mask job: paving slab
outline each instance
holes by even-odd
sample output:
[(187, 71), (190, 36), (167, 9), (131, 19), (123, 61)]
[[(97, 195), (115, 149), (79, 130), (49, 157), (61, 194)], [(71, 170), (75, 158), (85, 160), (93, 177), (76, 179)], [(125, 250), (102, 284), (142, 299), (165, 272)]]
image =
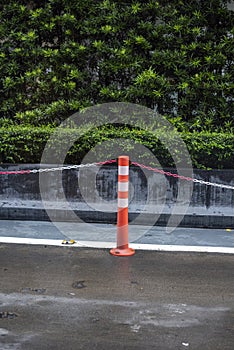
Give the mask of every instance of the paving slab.
[[(0, 240), (4, 242), (4, 238), (11, 237), (13, 243), (15, 238), (19, 238), (57, 240), (71, 239), (80, 242), (86, 242), (91, 246), (95, 246), (95, 242), (104, 242), (102, 247), (106, 247), (105, 243), (108, 242), (113, 245), (116, 241), (116, 236), (117, 230), (116, 225), (110, 224), (84, 223), (56, 222), (7, 220), (0, 220)], [(142, 246), (147, 244), (167, 246), (208, 247), (225, 247), (234, 248), (234, 230), (230, 228), (216, 229), (187, 228), (179, 227), (175, 228), (176, 229), (156, 226), (151, 227), (143, 225), (129, 225), (129, 243), (137, 244)]]

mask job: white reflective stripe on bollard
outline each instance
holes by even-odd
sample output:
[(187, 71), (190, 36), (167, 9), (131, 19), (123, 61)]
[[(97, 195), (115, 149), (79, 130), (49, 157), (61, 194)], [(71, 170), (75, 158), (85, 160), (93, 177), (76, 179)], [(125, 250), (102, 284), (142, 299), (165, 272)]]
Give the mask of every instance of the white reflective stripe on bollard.
[(128, 206), (128, 198), (118, 198), (118, 207), (121, 208), (127, 208)]
[(126, 182), (118, 182), (118, 191), (123, 192), (128, 192), (128, 181)]
[(121, 175), (125, 175), (123, 176), (129, 175), (129, 167), (127, 166), (119, 166), (118, 169), (118, 174)]

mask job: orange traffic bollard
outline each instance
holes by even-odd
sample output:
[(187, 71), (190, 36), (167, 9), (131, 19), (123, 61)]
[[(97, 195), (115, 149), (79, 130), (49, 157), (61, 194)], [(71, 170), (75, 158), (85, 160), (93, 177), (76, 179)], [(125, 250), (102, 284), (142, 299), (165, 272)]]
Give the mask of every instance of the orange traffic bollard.
[(117, 247), (110, 250), (110, 254), (117, 256), (129, 256), (134, 254), (136, 252), (131, 248), (129, 248), (128, 241), (128, 195), (129, 173), (129, 156), (120, 156), (118, 159), (118, 202), (117, 225)]

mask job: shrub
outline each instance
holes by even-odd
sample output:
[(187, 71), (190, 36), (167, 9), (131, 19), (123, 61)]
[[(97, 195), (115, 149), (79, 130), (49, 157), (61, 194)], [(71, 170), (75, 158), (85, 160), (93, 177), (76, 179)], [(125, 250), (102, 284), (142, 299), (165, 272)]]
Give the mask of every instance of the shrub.
[[(60, 149), (64, 147), (64, 143), (68, 140), (75, 140), (74, 144), (70, 149), (66, 158), (66, 163), (75, 164), (79, 164), (87, 153), (90, 150), (96, 145), (115, 138), (122, 139), (130, 139), (134, 142), (139, 143), (144, 145), (153, 152), (163, 167), (173, 167), (174, 163), (165, 146), (158, 139), (156, 135), (144, 130), (140, 130), (136, 128), (130, 128), (126, 126), (117, 128), (110, 126), (99, 128), (93, 128), (86, 132), (79, 139), (77, 130), (73, 129), (62, 129), (57, 143), (50, 144), (50, 149), (57, 164), (59, 157)], [(4, 127), (0, 128), (0, 161), (3, 163), (40, 163), (42, 153), (46, 144), (53, 132), (55, 128), (47, 127), (17, 127)], [(184, 141), (188, 149), (194, 167), (203, 169), (220, 168), (226, 168), (233, 169), (233, 154), (234, 134), (202, 132), (204, 133), (181, 133), (180, 136)], [(166, 138), (168, 143), (176, 149), (179, 139), (172, 134)], [(142, 162), (148, 162), (147, 156), (142, 153)], [(183, 158), (183, 154), (178, 154), (178, 162)], [(111, 142), (108, 156), (112, 157)], [(102, 159), (103, 154), (99, 153), (99, 157)], [(131, 142), (130, 147), (135, 147)], [(152, 165), (159, 166), (159, 164), (153, 164)]]

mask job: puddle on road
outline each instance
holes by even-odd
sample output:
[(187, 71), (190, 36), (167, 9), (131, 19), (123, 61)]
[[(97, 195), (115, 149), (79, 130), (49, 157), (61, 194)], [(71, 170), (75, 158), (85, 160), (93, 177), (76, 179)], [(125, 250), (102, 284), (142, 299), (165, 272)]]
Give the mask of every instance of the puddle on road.
[(127, 320), (121, 320), (121, 313), (119, 315), (120, 319), (115, 322), (123, 322), (128, 323), (131, 328), (132, 332), (137, 332), (144, 326), (148, 326), (170, 328), (182, 328), (202, 325), (203, 323), (207, 323), (207, 321), (218, 320), (226, 312), (230, 310), (228, 308), (220, 307), (211, 308), (205, 307), (200, 307), (192, 305), (180, 304), (165, 304), (163, 305), (153, 306), (149, 308), (147, 307), (143, 309), (137, 307), (130, 311), (131, 317)]

